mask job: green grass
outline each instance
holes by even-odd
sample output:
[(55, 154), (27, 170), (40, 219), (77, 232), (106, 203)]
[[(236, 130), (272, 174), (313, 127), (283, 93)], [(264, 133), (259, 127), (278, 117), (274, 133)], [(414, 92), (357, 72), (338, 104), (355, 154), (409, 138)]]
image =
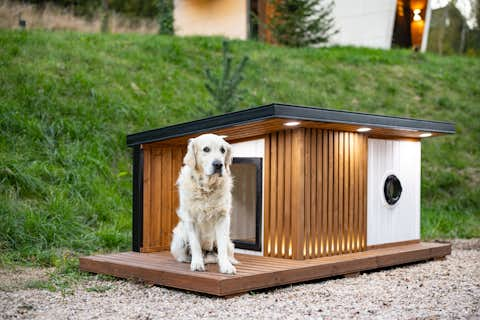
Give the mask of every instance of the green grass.
[[(63, 32), (19, 32), (2, 30), (0, 34), (0, 262), (58, 266), (68, 271), (77, 267), (72, 257), (91, 252), (125, 250), (131, 246), (131, 154), (125, 143), (126, 134), (195, 119), (215, 110), (208, 106), (209, 97), (204, 86), (206, 65), (216, 67), (221, 59), (221, 38), (86, 34)], [(238, 60), (244, 53), (250, 56), (243, 85), (246, 93), (239, 109), (275, 101), (340, 109), (456, 122), (458, 134), (424, 140), (422, 153), (422, 238), (480, 237), (480, 151), (480, 60), (475, 58), (419, 55), (407, 50), (387, 51), (357, 48), (299, 49), (279, 48), (260, 43), (235, 41), (231, 46)]]

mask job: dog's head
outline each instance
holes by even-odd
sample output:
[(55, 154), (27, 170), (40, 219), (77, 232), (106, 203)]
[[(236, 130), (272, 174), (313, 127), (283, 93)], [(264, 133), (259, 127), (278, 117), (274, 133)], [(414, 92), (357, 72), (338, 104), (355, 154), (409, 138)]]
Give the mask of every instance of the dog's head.
[(223, 138), (224, 137), (213, 134), (204, 134), (189, 140), (187, 152), (183, 160), (184, 164), (201, 173), (206, 176), (212, 176), (216, 174), (220, 176), (230, 172), (230, 166), (232, 162), (231, 145), (226, 142)]

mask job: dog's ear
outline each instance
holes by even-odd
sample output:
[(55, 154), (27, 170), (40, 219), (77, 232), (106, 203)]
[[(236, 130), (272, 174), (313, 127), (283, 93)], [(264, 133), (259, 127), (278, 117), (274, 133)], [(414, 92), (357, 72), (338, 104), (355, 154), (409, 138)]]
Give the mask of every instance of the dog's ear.
[(227, 146), (225, 154), (225, 165), (227, 170), (230, 171), (230, 167), (232, 163), (232, 148), (230, 144), (227, 144)]
[(196, 157), (196, 153), (194, 140), (193, 139), (189, 139), (188, 147), (187, 148), (187, 152), (183, 160), (183, 163), (193, 169), (195, 169), (197, 164)]

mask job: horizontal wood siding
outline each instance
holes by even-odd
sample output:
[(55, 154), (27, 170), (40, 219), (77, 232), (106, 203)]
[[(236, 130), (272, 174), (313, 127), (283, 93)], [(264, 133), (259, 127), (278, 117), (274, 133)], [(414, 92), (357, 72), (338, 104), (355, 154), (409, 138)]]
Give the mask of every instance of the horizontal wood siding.
[(265, 204), (265, 232), (264, 242), (266, 246), (265, 256), (299, 259), (304, 259), (343, 254), (366, 250), (366, 210), (367, 138), (363, 134), (331, 130), (298, 128), (298, 129), (276, 132), (267, 136), (265, 147), (265, 178), (268, 182), (265, 186), (265, 195), (269, 196)]
[(145, 145), (144, 148), (144, 210), (143, 233), (143, 244), (141, 248), (141, 252), (151, 252), (165, 250), (169, 250), (172, 230), (178, 221), (176, 210), (178, 206), (178, 195), (175, 184), (177, 178), (182, 164), (185, 147), (160, 145), (153, 146)]

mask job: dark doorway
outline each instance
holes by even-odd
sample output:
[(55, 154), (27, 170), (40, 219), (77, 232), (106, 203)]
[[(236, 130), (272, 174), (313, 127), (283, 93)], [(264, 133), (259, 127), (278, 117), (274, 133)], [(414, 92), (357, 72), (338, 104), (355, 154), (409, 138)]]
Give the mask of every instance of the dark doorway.
[(262, 214), (262, 158), (254, 158), (234, 157), (231, 169), (232, 175), (234, 178), (234, 183), (232, 204), (231, 229), (231, 238), (237, 248), (250, 250), (261, 251), (261, 236)]
[(412, 14), (410, 4), (410, 0), (397, 0), (397, 4), (395, 22), (392, 38), (392, 47), (408, 48), (412, 47), (411, 28), (410, 29)]

